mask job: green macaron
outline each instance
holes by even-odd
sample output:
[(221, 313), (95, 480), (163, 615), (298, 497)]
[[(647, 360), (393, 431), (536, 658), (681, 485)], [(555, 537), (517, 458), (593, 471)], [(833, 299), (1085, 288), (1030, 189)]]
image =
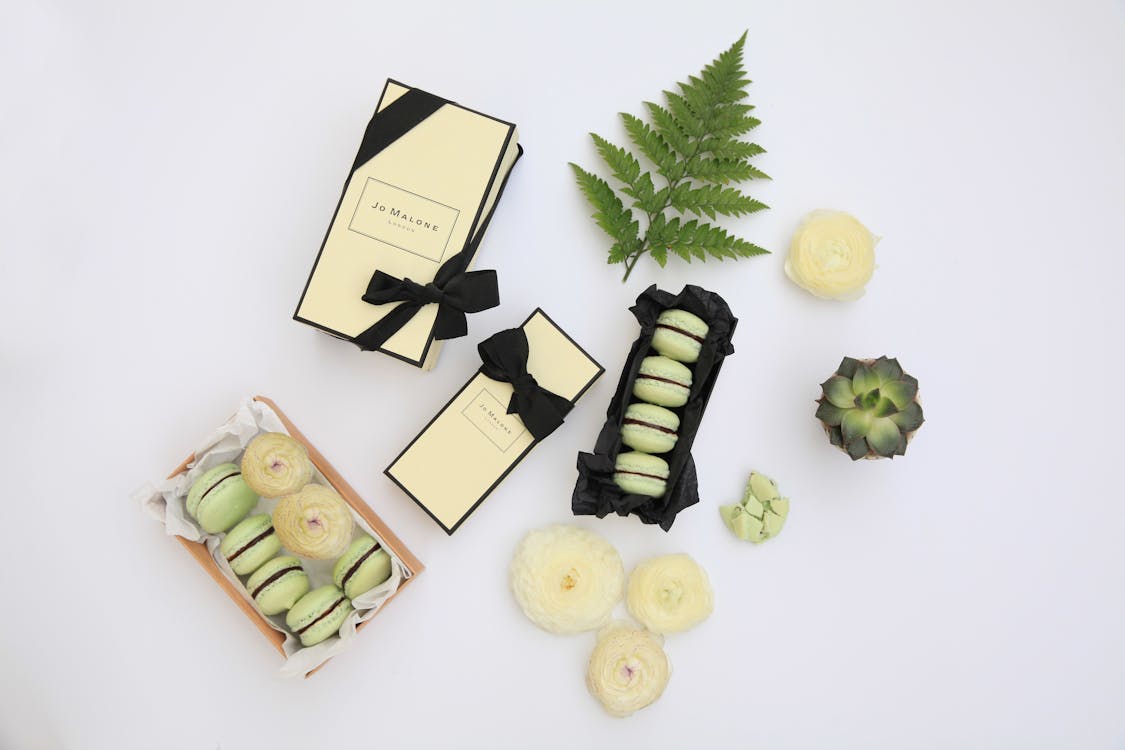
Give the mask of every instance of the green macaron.
[(266, 514), (251, 515), (237, 524), (226, 534), (220, 546), (220, 551), (238, 576), (247, 575), (252, 573), (281, 550), (281, 544), (274, 531), (270, 515)]
[(651, 345), (659, 354), (680, 362), (693, 363), (697, 361), (707, 334), (710, 328), (701, 318), (684, 310), (674, 308), (663, 311), (658, 317)]
[(675, 413), (662, 407), (644, 403), (635, 403), (627, 407), (621, 429), (621, 436), (624, 444), (635, 450), (647, 453), (664, 453), (672, 450), (678, 439), (677, 431), (681, 421)]
[(391, 560), (389, 555), (372, 537), (364, 536), (353, 541), (346, 551), (336, 563), (333, 570), (333, 579), (337, 587), (343, 590), (351, 600), (389, 579), (391, 572)]
[(224, 463), (210, 469), (197, 479), (190, 489), (186, 501), (186, 508), (189, 514), (198, 521), (205, 532), (215, 534), (228, 530), (244, 518), (255, 507), (259, 498), (246, 484), (237, 465), (233, 463)]
[(288, 555), (282, 555), (262, 564), (247, 581), (246, 588), (265, 615), (276, 615), (289, 609), (310, 590), (309, 580), (298, 558)]
[(299, 637), (303, 646), (311, 646), (321, 642), (336, 634), (353, 608), (347, 596), (337, 586), (329, 584), (310, 591), (298, 600), (289, 611), (286, 617), (286, 624), (293, 634)]
[(656, 497), (662, 497), (666, 490), (669, 473), (669, 466), (663, 459), (640, 452), (627, 452), (618, 455), (615, 465), (614, 481), (625, 493)]
[(634, 381), (633, 394), (638, 398), (649, 403), (666, 407), (679, 407), (687, 403), (692, 382), (692, 373), (685, 365), (663, 356), (650, 356), (643, 359), (638, 373)]

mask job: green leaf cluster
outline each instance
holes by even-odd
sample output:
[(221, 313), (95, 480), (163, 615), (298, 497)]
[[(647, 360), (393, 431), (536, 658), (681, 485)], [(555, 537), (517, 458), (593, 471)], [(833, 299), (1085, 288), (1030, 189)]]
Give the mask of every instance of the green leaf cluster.
[(663, 91), (664, 103), (643, 102), (652, 123), (628, 113), (620, 113), (634, 151), (625, 149), (596, 134), (590, 135), (615, 184), (571, 162), (579, 187), (594, 209), (593, 219), (613, 240), (607, 262), (626, 264), (625, 281), (641, 256), (648, 254), (663, 268), (670, 254), (685, 260), (736, 259), (769, 253), (765, 249), (737, 237), (710, 222), (721, 216), (739, 217), (766, 209), (767, 205), (739, 191), (733, 184), (769, 177), (749, 162), (765, 149), (742, 138), (761, 123), (752, 114), (753, 106), (745, 103), (748, 80), (742, 63), (746, 33), (696, 76), (678, 84), (678, 91)]

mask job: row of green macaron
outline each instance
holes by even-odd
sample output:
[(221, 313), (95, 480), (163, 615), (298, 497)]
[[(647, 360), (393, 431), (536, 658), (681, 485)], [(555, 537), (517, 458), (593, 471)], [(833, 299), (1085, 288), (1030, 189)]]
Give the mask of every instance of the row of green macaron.
[(238, 576), (249, 576), (244, 586), (263, 613), (270, 616), (288, 612), (285, 625), (307, 646), (314, 645), (337, 633), (352, 608), (351, 600), (386, 581), (391, 576), (391, 557), (376, 540), (366, 534), (354, 540), (333, 566), (333, 583), (310, 591), (310, 581), (298, 557), (282, 553), (282, 546), (273, 528), (270, 515), (258, 514), (244, 519), (227, 533), (220, 545), (220, 552)]
[(669, 474), (668, 462), (656, 455), (670, 452), (677, 444), (680, 418), (671, 408), (682, 407), (688, 402), (693, 381), (693, 372), (685, 363), (694, 363), (698, 361), (710, 327), (696, 315), (682, 309), (669, 309), (661, 313), (657, 321), (651, 344), (657, 355), (644, 357), (633, 384), (632, 394), (640, 401), (627, 406), (621, 428), (621, 439), (632, 451), (619, 453), (615, 463), (614, 481), (624, 492), (652, 497), (661, 497), (666, 491)]
[(364, 535), (354, 540), (333, 567), (333, 583), (310, 591), (309, 579), (298, 557), (282, 553), (282, 545), (268, 514), (247, 515), (258, 504), (259, 494), (244, 481), (239, 465), (229, 462), (212, 468), (193, 484), (186, 499), (186, 509), (207, 533), (225, 533), (219, 549), (237, 576), (249, 576), (245, 587), (263, 613), (270, 616), (288, 612), (285, 625), (308, 647), (337, 633), (353, 607), (350, 600), (388, 580), (391, 572), (391, 557), (372, 537)]

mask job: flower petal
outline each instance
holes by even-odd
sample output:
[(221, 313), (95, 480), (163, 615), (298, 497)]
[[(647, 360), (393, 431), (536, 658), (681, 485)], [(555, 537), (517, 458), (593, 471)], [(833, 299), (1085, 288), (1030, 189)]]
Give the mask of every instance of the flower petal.
[(610, 543), (595, 533), (575, 526), (554, 525), (529, 532), (518, 546), (510, 565), (510, 581), (513, 594), (526, 615), (538, 626), (552, 633), (572, 634), (596, 628), (607, 621), (613, 608), (621, 599), (624, 581), (624, 569), (620, 556)]
[[(688, 630), (709, 617), (713, 609), (713, 592), (706, 572), (689, 555), (680, 553), (656, 557), (641, 563), (631, 574), (627, 586), (626, 600), (629, 611), (637, 621), (655, 633), (670, 633)], [(736, 534), (743, 518), (748, 525), (755, 520), (744, 512), (734, 519)]]

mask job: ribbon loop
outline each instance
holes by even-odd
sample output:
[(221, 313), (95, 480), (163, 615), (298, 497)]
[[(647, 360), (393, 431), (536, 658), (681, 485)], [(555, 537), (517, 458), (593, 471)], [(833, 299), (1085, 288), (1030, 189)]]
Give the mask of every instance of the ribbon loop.
[(529, 350), (526, 334), (521, 327), (498, 332), (477, 346), (482, 360), (481, 373), (494, 380), (511, 383), (514, 391), (506, 412), (518, 414), (525, 425), (537, 440), (543, 439), (560, 426), (573, 406), (570, 401), (542, 387), (527, 370)]
[(476, 313), (496, 306), (500, 303), (495, 270), (465, 271), (461, 266), (466, 262), (462, 253), (453, 256), (440, 267), (433, 281), (423, 285), (406, 278), (400, 279), (381, 271), (374, 272), (362, 300), (374, 305), (402, 302), (373, 325), (355, 337), (354, 341), (365, 351), (378, 348), (400, 329), (424, 306), (431, 304), (438, 305), (433, 335), (435, 339), (442, 340), (464, 336), (467, 332), (467, 313)]

